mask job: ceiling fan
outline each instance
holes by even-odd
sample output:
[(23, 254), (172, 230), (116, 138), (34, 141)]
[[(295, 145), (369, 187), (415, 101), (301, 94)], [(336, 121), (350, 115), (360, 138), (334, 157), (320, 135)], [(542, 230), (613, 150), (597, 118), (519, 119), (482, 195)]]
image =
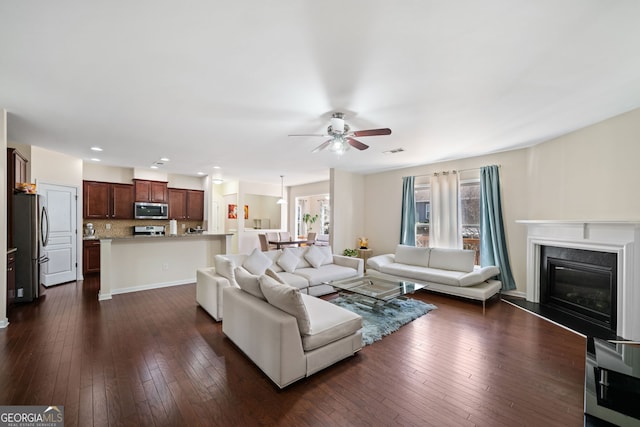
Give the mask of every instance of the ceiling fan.
[(360, 137), (384, 135), (391, 135), (391, 129), (387, 128), (351, 131), (349, 125), (345, 123), (344, 114), (340, 112), (333, 113), (326, 134), (292, 134), (288, 136), (313, 136), (330, 137), (311, 152), (315, 153), (327, 148), (331, 151), (340, 154), (352, 147), (362, 151), (370, 147), (354, 138), (355, 137)]

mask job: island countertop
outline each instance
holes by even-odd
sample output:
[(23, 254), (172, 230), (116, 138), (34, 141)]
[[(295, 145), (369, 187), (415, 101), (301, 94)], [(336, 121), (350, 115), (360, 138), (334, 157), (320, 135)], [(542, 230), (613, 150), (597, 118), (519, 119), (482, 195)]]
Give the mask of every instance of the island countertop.
[(93, 237), (86, 237), (82, 240), (137, 240), (141, 239), (164, 240), (187, 238), (215, 238), (234, 235), (232, 233), (182, 233), (184, 234), (172, 235), (128, 235), (124, 236), (116, 235), (111, 236), (109, 235), (105, 235)]

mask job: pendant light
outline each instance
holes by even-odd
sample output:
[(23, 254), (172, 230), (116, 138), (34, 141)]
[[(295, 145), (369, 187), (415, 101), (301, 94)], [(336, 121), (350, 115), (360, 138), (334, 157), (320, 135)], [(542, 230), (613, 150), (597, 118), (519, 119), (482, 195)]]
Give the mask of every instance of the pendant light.
[(277, 204), (283, 205), (284, 203), (286, 206), (287, 202), (284, 198), (284, 187), (283, 180), (284, 176), (282, 175), (280, 175), (281, 179), (281, 197), (277, 202)]

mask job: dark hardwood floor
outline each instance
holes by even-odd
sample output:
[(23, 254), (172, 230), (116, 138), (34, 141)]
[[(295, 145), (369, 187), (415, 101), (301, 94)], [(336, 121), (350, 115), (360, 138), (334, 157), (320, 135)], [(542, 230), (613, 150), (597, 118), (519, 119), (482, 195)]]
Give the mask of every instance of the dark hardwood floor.
[(0, 330), (0, 405), (64, 405), (66, 426), (146, 425), (225, 426), (250, 425), (341, 426), (349, 425), (482, 426), (583, 426), (584, 338), (499, 300), (491, 301), (483, 318), (481, 305), (421, 291), (414, 297), (436, 304), (439, 308), (416, 320), (352, 357), (280, 391), (221, 333), (221, 324), (213, 321), (195, 302), (195, 284), (113, 296), (111, 301), (97, 302), (98, 278), (90, 278), (48, 289), (38, 303), (13, 307), (9, 313), (10, 327)]

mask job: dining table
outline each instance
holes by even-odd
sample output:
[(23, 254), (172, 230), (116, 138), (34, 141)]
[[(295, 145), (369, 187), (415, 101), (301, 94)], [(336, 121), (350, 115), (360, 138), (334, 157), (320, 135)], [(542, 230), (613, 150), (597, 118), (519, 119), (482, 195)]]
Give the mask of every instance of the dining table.
[(280, 249), (284, 246), (299, 246), (304, 244), (308, 244), (310, 241), (306, 239), (293, 239), (291, 240), (287, 240), (283, 241), (277, 240), (269, 240), (268, 243), (276, 246), (276, 249)]

